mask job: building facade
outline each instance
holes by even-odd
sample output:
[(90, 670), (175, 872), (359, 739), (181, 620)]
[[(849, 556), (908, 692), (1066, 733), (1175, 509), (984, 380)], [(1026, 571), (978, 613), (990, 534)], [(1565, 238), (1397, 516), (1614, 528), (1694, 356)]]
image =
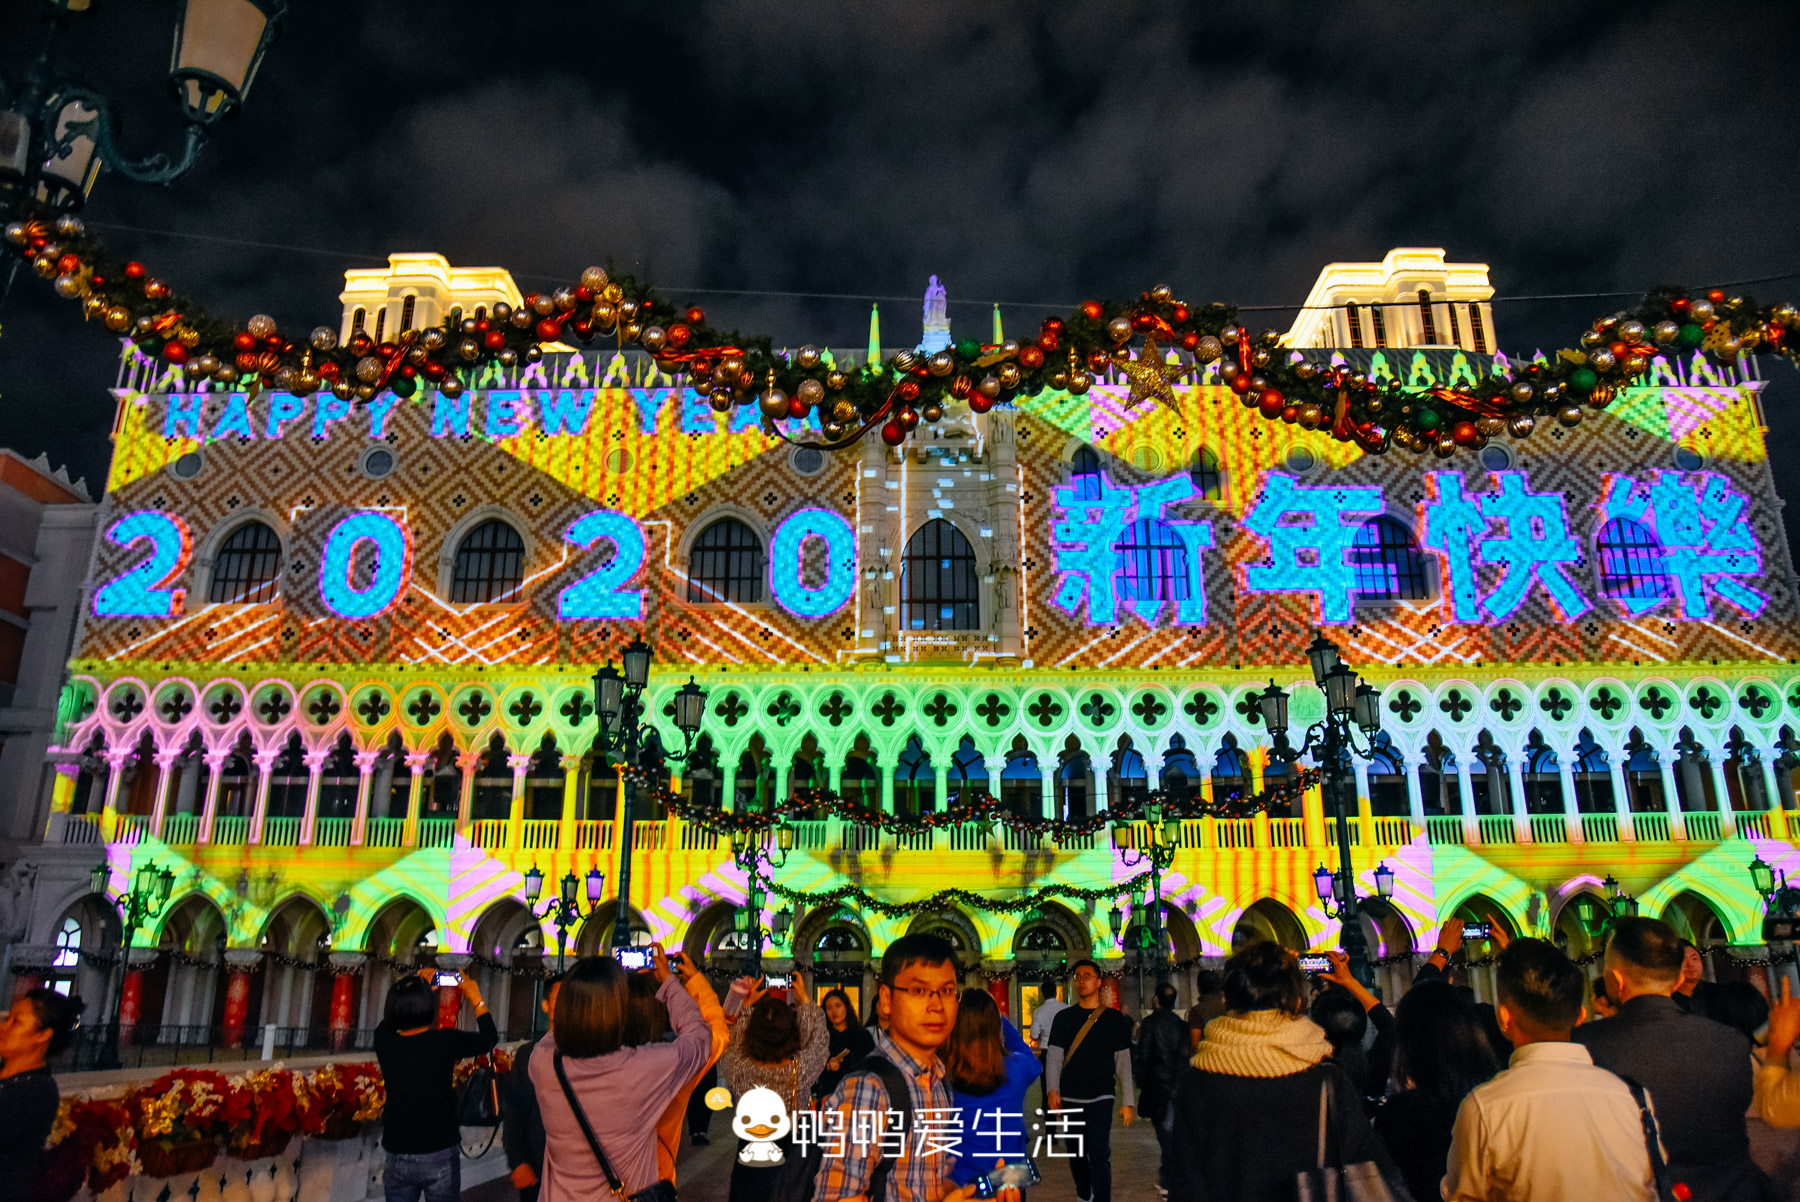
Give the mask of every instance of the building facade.
[[(671, 700), (691, 676), (708, 693), (702, 732), (678, 785), (695, 803), (755, 809), (809, 787), (908, 814), (984, 792), (1012, 813), (1075, 820), (1143, 799), (1262, 791), (1293, 769), (1272, 751), (1253, 698), (1273, 680), (1292, 690), (1295, 730), (1322, 716), (1303, 650), (1320, 629), (1382, 694), (1382, 731), (1356, 764), (1351, 856), (1366, 894), (1380, 865), (1395, 874), (1394, 898), (1365, 921), (1388, 989), (1400, 991), (1446, 915), (1479, 917), (1589, 953), (1619, 893), (1713, 949), (1713, 972), (1766, 974), (1751, 859), (1792, 870), (1800, 685), (1795, 580), (1765, 451), (1756, 365), (1658, 360), (1648, 381), (1584, 420), (1446, 459), (1361, 450), (1244, 408), (1211, 368), (1186, 365), (1174, 405), (1130, 405), (1122, 381), (920, 426), (905, 443), (829, 454), (764, 432), (753, 415), (719, 416), (640, 356), (572, 349), (475, 380), (461, 396), (385, 394), (372, 403), (190, 390), (169, 367), (129, 359), (120, 383), (114, 455), (53, 749), (38, 889), (19, 963), (54, 978), (58, 943), (117, 944), (117, 913), (90, 893), (86, 871), (104, 854), (116, 889), (144, 862), (175, 870), (174, 896), (134, 937), (123, 1010), (136, 1038), (237, 1039), (263, 1025), (341, 1032), (373, 1026), (393, 967), (430, 958), (478, 972), (506, 1027), (530, 1025), (536, 976), (567, 934), (571, 952), (608, 942), (622, 899), (631, 928), (730, 971), (745, 955), (733, 918), (752, 886), (727, 840), (668, 813), (593, 756), (593, 670), (638, 636), (654, 648), (646, 711), (666, 747), (681, 748)], [(892, 832), (827, 818), (801, 821), (764, 897), (765, 960), (867, 993), (869, 961), (907, 929), (944, 930), (1017, 1017), (1035, 1004), (1047, 966), (1088, 954), (1134, 978), (1143, 899), (1096, 897), (1144, 870), (1105, 833), (1055, 838), (999, 825)], [(1284, 812), (1181, 822), (1161, 891), (1180, 975), (1256, 936), (1307, 949), (1337, 941), (1312, 876), (1338, 849), (1316, 787)], [(1421, 388), (1500, 371), (1485, 267), (1410, 249), (1322, 275), (1317, 303), (1349, 307), (1306, 314), (1288, 342)], [(343, 326), (406, 328), (518, 296), (504, 275), (414, 254), (348, 281)], [(605, 875), (599, 905), (567, 933), (526, 906), (525, 873)], [(959, 887), (996, 902), (889, 917), (854, 900), (806, 901), (847, 885), (896, 903)], [(1014, 914), (1006, 901), (1044, 888), (1068, 893)]]

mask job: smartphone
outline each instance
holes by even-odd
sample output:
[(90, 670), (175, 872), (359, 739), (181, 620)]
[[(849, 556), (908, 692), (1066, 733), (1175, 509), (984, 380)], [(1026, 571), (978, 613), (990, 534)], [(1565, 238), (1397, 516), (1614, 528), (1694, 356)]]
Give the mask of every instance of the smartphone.
[(784, 989), (790, 987), (792, 980), (791, 974), (768, 974), (765, 979), (766, 988), (775, 989)]
[(1001, 1189), (1012, 1187), (1022, 1190), (1040, 1183), (1041, 1178), (1033, 1163), (1029, 1160), (1005, 1164), (991, 1173), (977, 1176), (973, 1182), (976, 1198), (989, 1199), (996, 1197)]
[(1299, 968), (1306, 973), (1325, 973), (1331, 970), (1330, 958), (1322, 954), (1304, 954), (1299, 957)]
[(628, 971), (635, 971), (648, 968), (652, 965), (653, 959), (650, 949), (645, 948), (615, 948), (614, 953), (620, 965)]
[(460, 985), (462, 979), (461, 974), (453, 971), (440, 971), (435, 974), (434, 981), (437, 987), (455, 987)]
[(1487, 940), (1492, 938), (1492, 922), (1488, 920), (1469, 920), (1464, 923), (1462, 934), (1463, 941)]

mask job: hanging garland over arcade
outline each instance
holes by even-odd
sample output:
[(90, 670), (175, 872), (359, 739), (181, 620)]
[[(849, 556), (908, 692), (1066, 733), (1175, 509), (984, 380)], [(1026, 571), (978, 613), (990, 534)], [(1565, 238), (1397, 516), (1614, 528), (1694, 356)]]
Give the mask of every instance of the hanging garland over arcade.
[(305, 396), (326, 389), (342, 401), (371, 400), (385, 389), (408, 398), (423, 384), (454, 398), (467, 387), (466, 374), (494, 363), (507, 368), (542, 357), (543, 344), (568, 338), (639, 346), (723, 412), (755, 403), (770, 434), (787, 439), (776, 420), (818, 415), (825, 448), (847, 447), (878, 426), (884, 441), (897, 446), (917, 424), (939, 422), (954, 402), (978, 412), (1050, 389), (1085, 395), (1099, 374), (1117, 366), (1131, 381), (1131, 399), (1176, 403), (1171, 382), (1192, 363), (1215, 363), (1233, 392), (1268, 419), (1320, 430), (1377, 454), (1394, 445), (1447, 457), (1502, 435), (1523, 439), (1546, 417), (1571, 427), (1643, 375), (1659, 348), (1702, 350), (1727, 362), (1762, 349), (1800, 363), (1796, 308), (1786, 303), (1766, 305), (1718, 290), (1657, 289), (1634, 308), (1597, 319), (1575, 348), (1464, 388), (1411, 388), (1280, 348), (1278, 330), (1249, 331), (1231, 304), (1188, 305), (1163, 284), (1128, 300), (1088, 300), (1067, 317), (1048, 317), (1033, 340), (985, 344), (965, 340), (929, 356), (904, 349), (885, 362), (841, 369), (815, 346), (778, 354), (768, 339), (712, 327), (699, 306), (676, 307), (634, 279), (590, 266), (568, 285), (471, 317), (454, 308), (443, 325), (409, 330), (380, 343), (358, 329), (341, 345), (336, 331), (323, 325), (301, 340), (282, 333), (273, 318), (257, 314), (241, 326), (210, 315), (140, 263), (112, 258), (75, 215), (10, 222), (5, 243), (63, 296), (81, 303), (84, 317), (130, 337), (145, 353), (182, 368), (188, 379), (244, 389), (272, 388)]
[(1040, 907), (1046, 902), (1113, 900), (1128, 894), (1135, 894), (1149, 886), (1153, 875), (1147, 870), (1104, 886), (1091, 888), (1068, 885), (1050, 885), (1008, 898), (996, 898), (959, 888), (947, 889), (922, 898), (899, 902), (879, 898), (857, 885), (846, 884), (827, 891), (817, 893), (794, 889), (773, 881), (768, 882), (768, 889), (786, 900), (808, 907), (833, 907), (849, 902), (864, 910), (873, 911), (889, 918), (906, 917), (970, 907), (997, 914), (1019, 915)]

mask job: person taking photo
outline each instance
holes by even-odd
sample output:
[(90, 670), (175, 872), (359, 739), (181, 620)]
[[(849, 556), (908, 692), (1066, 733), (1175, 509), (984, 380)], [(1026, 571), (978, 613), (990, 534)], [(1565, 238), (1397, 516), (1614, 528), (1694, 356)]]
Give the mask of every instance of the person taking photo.
[(438, 1026), (440, 989), (433, 984), (437, 970), (423, 969), (396, 982), (387, 994), (383, 1020), (374, 1032), (374, 1046), (388, 1098), (383, 1115), (384, 1187), (387, 1202), (458, 1202), (461, 1192), (461, 1139), (453, 1075), (456, 1062), (490, 1052), (498, 1043), (498, 1031), (474, 979), (458, 974), (456, 988), (475, 1011), (476, 1031)]

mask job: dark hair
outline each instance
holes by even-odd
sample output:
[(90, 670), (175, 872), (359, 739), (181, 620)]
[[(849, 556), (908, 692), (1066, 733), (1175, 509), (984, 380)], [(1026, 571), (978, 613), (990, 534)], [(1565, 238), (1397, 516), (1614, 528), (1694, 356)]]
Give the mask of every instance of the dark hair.
[(1203, 969), (1196, 974), (1196, 991), (1198, 995), (1203, 996), (1220, 993), (1223, 987), (1221, 974), (1217, 970)]
[(1526, 1026), (1542, 1032), (1566, 1032), (1573, 1029), (1579, 1020), (1586, 995), (1586, 983), (1582, 971), (1552, 943), (1539, 938), (1521, 938), (1513, 941), (1497, 958), (1496, 983), (1500, 1002), (1519, 1017)]
[(421, 976), (411, 973), (397, 981), (389, 990), (384, 1004), (384, 1017), (400, 1031), (433, 1024), (438, 1010), (437, 988)]
[(892, 987), (903, 970), (910, 965), (917, 963), (935, 966), (948, 963), (955, 967), (960, 977), (960, 969), (953, 946), (943, 936), (927, 933), (912, 933), (897, 939), (886, 948), (881, 961), (880, 984)]
[(1093, 969), (1097, 975), (1102, 973), (1099, 966), (1093, 959), (1083, 958), (1075, 961), (1068, 967), (1068, 975), (1071, 979), (1075, 972), (1084, 966)]
[(660, 1043), (671, 1028), (667, 1008), (657, 995), (658, 986), (653, 977), (643, 973), (632, 973), (629, 977), (623, 1041), (626, 1047)]
[(795, 1055), (801, 1046), (801, 1034), (793, 1009), (783, 1000), (765, 994), (752, 1006), (746, 1020), (742, 1044), (743, 1054), (750, 1060), (765, 1064), (781, 1064)]
[(30, 1004), (38, 1029), (50, 1031), (51, 1036), (47, 1049), (48, 1056), (58, 1054), (66, 1048), (74, 1030), (79, 1027), (83, 1004), (79, 996), (66, 996), (46, 987), (37, 987), (23, 994), (17, 1001)]
[(1677, 980), (1681, 973), (1685, 956), (1684, 942), (1666, 922), (1646, 917), (1630, 917), (1615, 921), (1607, 949), (1608, 954), (1615, 956), (1630, 970), (1650, 981), (1658, 983)]
[(860, 1029), (863, 1025), (846, 991), (840, 987), (831, 989), (820, 1000), (819, 1004), (822, 1012), (825, 1008), (825, 1003), (834, 998), (838, 999), (843, 1005), (845, 1013), (845, 1032)]
[(1158, 1008), (1171, 1009), (1176, 1006), (1178, 999), (1178, 993), (1176, 988), (1172, 983), (1165, 982), (1155, 988), (1155, 1003)]
[(1296, 1013), (1304, 995), (1305, 982), (1294, 953), (1272, 941), (1258, 941), (1231, 956), (1224, 968), (1223, 987), (1227, 1008), (1235, 1013), (1271, 1009)]
[(1493, 1077), (1499, 1068), (1484, 1026), (1474, 1004), (1457, 989), (1433, 980), (1415, 984), (1400, 1000), (1395, 1011), (1395, 1053), (1394, 1076), (1441, 1104), (1444, 1113), (1452, 1113), (1471, 1089)]
[(624, 1046), (629, 1006), (629, 975), (612, 956), (586, 956), (576, 962), (565, 975), (552, 1014), (555, 1047), (571, 1059), (586, 1059), (610, 1053)]
[(970, 1095), (987, 1096), (1007, 1080), (1003, 1027), (1000, 1012), (992, 996), (982, 989), (970, 988), (962, 992), (956, 1021), (940, 1054), (945, 1068), (945, 1074), (957, 1090)]
[(1707, 1003), (1707, 1016), (1739, 1031), (1748, 1037), (1754, 1038), (1755, 1033), (1769, 1018), (1770, 1004), (1759, 989), (1747, 981), (1739, 980), (1718, 984)]
[(1333, 1058), (1365, 1097), (1380, 1092), (1369, 1079), (1371, 1071), (1363, 1043), (1369, 1025), (1367, 1015), (1361, 1003), (1343, 989), (1332, 987), (1324, 990), (1313, 999), (1309, 1011), (1310, 1019), (1322, 1029), (1333, 1050)]

